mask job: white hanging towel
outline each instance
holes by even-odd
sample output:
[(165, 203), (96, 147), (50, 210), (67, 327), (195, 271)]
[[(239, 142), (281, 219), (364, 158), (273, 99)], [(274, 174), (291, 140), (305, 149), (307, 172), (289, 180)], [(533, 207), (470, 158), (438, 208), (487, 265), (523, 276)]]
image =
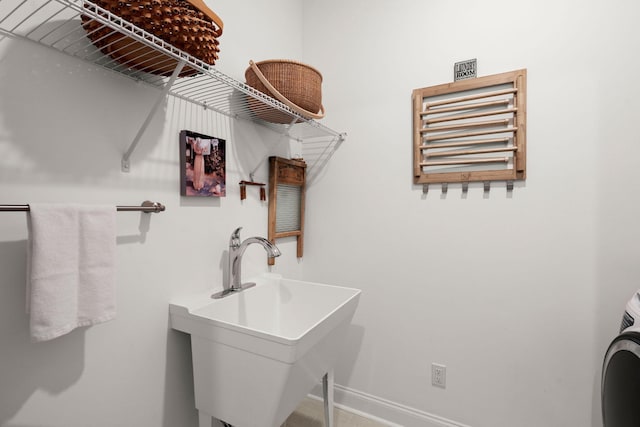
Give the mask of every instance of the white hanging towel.
[(30, 314), (30, 332), (32, 341), (45, 341), (64, 335), (77, 327), (94, 325), (113, 319), (116, 313), (115, 292), (116, 208), (112, 206), (55, 204), (31, 204), (28, 218), (29, 240), (27, 283), (27, 310)]

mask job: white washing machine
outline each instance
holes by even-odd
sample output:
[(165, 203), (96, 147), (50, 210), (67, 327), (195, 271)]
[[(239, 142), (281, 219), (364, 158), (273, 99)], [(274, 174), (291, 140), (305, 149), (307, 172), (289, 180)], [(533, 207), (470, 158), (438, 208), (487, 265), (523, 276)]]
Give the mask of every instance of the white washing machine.
[(603, 427), (640, 427), (640, 289), (627, 304), (620, 328), (620, 333), (609, 346), (604, 359), (602, 375), (602, 387), (601, 391)]

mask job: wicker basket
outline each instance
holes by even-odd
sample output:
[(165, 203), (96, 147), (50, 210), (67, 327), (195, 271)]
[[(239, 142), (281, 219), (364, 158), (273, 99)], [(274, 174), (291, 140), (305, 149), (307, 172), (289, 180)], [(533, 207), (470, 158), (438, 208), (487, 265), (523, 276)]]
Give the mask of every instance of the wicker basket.
[[(286, 105), (294, 111), (307, 119), (319, 119), (324, 117), (321, 92), (322, 76), (315, 68), (299, 62), (288, 60), (269, 60), (256, 63), (250, 60), (250, 66), (245, 73), (245, 78), (248, 85), (265, 94), (275, 98)], [(249, 106), (257, 116), (264, 120), (275, 123), (292, 123), (292, 116), (272, 108), (264, 108), (263, 104), (249, 97)]]
[[(223, 24), (219, 17), (200, 0), (93, 0), (94, 4), (120, 17), (139, 28), (148, 32), (190, 55), (210, 65), (214, 65), (219, 53), (219, 42), (217, 38), (222, 34)], [(82, 17), (83, 25), (89, 38), (101, 51), (127, 67), (159, 75), (170, 75), (177, 66), (177, 60), (164, 54), (145, 44), (134, 40), (84, 15)], [(197, 73), (193, 68), (185, 67), (179, 76), (193, 75)]]

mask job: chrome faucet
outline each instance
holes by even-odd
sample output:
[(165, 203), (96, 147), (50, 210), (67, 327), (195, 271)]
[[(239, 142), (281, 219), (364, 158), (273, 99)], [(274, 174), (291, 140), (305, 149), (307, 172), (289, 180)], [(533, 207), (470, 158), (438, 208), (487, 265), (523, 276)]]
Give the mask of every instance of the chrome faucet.
[(249, 245), (253, 243), (258, 243), (266, 250), (269, 257), (276, 257), (281, 255), (280, 249), (268, 240), (262, 237), (250, 237), (241, 242), (240, 235), (240, 231), (243, 227), (238, 227), (231, 235), (229, 242), (228, 267), (228, 277), (224, 284), (222, 291), (212, 295), (212, 298), (221, 298), (234, 292), (238, 292), (256, 285), (253, 282), (241, 283), (241, 263), (243, 254)]

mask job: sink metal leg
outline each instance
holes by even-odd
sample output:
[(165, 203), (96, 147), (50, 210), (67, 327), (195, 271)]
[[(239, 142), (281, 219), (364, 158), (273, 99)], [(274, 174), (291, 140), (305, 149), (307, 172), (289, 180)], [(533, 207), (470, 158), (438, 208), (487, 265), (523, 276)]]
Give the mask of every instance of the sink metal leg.
[(212, 416), (204, 412), (200, 411), (198, 411), (199, 417), (199, 427), (212, 427), (212, 420), (213, 420)]
[(323, 390), (324, 409), (325, 421), (325, 427), (334, 427), (333, 417), (334, 413), (334, 374), (333, 369), (324, 375), (322, 380)]

